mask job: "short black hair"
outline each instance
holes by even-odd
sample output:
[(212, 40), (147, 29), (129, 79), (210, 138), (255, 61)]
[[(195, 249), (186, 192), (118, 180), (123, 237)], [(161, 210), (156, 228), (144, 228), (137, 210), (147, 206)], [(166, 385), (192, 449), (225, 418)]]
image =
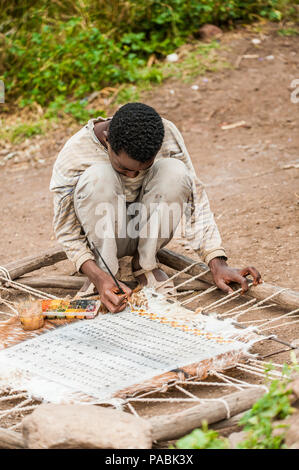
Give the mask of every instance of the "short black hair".
[(161, 118), (154, 108), (142, 103), (137, 102), (133, 103), (128, 103), (120, 108), (114, 115), (110, 123), (108, 134), (108, 140), (113, 151), (118, 155), (120, 151), (124, 151), (133, 159), (141, 162), (145, 162), (154, 158), (160, 149), (162, 144), (165, 132), (163, 123)]

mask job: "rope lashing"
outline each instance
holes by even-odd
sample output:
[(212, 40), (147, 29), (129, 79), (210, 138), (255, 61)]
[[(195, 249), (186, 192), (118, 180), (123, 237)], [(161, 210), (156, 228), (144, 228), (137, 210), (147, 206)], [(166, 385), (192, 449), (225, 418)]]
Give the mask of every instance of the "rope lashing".
[(169, 290), (168, 292), (174, 291), (175, 290), (203, 276), (210, 271), (209, 269), (192, 277), (186, 280), (180, 284), (170, 289)]
[(207, 289), (201, 293), (198, 294), (194, 296), (189, 299), (184, 300), (181, 304), (183, 306), (194, 301), (194, 300), (198, 298), (214, 291), (218, 289), (218, 287), (214, 287), (214, 286)]
[[(180, 271), (179, 271), (176, 273), (171, 277), (164, 281), (159, 287), (160, 288), (162, 287), (170, 281), (178, 277), (179, 275), (184, 273), (195, 266), (201, 262), (199, 261), (197, 261), (192, 264), (187, 266), (187, 267)], [(209, 270), (205, 271), (208, 272)]]
[(34, 288), (25, 285), (18, 282), (12, 280), (8, 280), (6, 277), (0, 276), (0, 279), (4, 280), (8, 285), (10, 285), (18, 290), (34, 295), (43, 299), (49, 299), (56, 300), (60, 298), (46, 293)]
[[(235, 291), (227, 295), (224, 299), (220, 299), (210, 304), (204, 308), (204, 310), (205, 312), (216, 306), (218, 306), (218, 307), (223, 305), (237, 297), (239, 297), (239, 296), (243, 289), (241, 288), (240, 288)], [(249, 285), (249, 288), (252, 284), (252, 281)]]
[(236, 319), (241, 315), (250, 311), (263, 304), (269, 300), (273, 298), (278, 295), (287, 290), (290, 290), (287, 288), (281, 288), (280, 290), (274, 293), (262, 300), (247, 309), (240, 312), (234, 317)]
[(2, 273), (4, 278), (7, 280), (11, 280), (11, 277), (9, 271), (4, 266), (0, 266), (0, 273)]
[(299, 320), (295, 320), (295, 321), (284, 323), (279, 324), (279, 325), (267, 327), (260, 330), (260, 331), (264, 331), (274, 328), (280, 328), (285, 327), (285, 326), (294, 324), (299, 323)]
[(259, 329), (260, 328), (266, 325), (268, 326), (270, 322), (271, 323), (280, 320), (282, 318), (288, 317), (297, 313), (298, 311), (299, 313), (299, 308), (296, 309), (286, 314), (282, 315), (278, 317), (265, 322), (260, 325), (259, 324)]

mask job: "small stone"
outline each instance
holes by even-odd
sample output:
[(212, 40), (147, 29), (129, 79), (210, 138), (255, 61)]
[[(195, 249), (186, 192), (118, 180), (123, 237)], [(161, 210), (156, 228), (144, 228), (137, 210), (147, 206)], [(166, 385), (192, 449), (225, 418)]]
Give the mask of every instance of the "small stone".
[(92, 405), (66, 405), (44, 404), (35, 409), (31, 415), (24, 418), (22, 424), (22, 430), (25, 444), (28, 448), (35, 449), (50, 449), (59, 448), (63, 449), (76, 448), (119, 449), (143, 449), (152, 447), (151, 428), (148, 422), (131, 414), (116, 410)]
[(267, 57), (266, 55), (266, 60), (271, 61), (275, 59), (276, 58), (272, 55), (268, 55)]
[(177, 62), (179, 58), (178, 54), (174, 53), (167, 55), (166, 58), (167, 61), (173, 63), (173, 62)]
[(198, 31), (198, 33), (195, 33), (195, 36), (199, 36), (201, 39), (206, 40), (214, 39), (220, 38), (223, 34), (222, 30), (218, 27), (214, 25), (210, 24), (205, 24), (205, 25), (201, 27)]
[(237, 445), (247, 439), (247, 432), (243, 431), (239, 431), (241, 432), (235, 432), (229, 435), (228, 440), (229, 440), (230, 448), (235, 449), (237, 449)]
[(192, 84), (191, 89), (197, 91), (199, 88), (199, 86), (197, 85), (193, 85)]
[(12, 152), (10, 153), (9, 153), (5, 156), (3, 160), (6, 161), (7, 161), (13, 158), (17, 155), (17, 152)]
[(251, 42), (255, 45), (257, 45), (261, 44), (261, 40), (257, 38), (253, 38)]
[(288, 425), (289, 426), (286, 430), (285, 445), (286, 443), (287, 448), (289, 448), (294, 444), (299, 442), (299, 412), (296, 412), (290, 416), (285, 420), (284, 419), (284, 424)]

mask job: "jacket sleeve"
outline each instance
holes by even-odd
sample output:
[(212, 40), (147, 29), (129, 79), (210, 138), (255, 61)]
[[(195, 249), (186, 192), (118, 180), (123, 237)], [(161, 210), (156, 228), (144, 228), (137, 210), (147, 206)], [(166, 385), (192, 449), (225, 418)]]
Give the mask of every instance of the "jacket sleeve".
[(82, 231), (81, 225), (75, 213), (73, 197), (73, 190), (61, 191), (61, 189), (55, 193), (54, 189), (54, 214), (53, 225), (55, 234), (58, 241), (62, 246), (68, 257), (75, 265), (78, 272), (84, 262), (90, 259), (94, 260), (93, 254), (88, 246), (86, 238)]

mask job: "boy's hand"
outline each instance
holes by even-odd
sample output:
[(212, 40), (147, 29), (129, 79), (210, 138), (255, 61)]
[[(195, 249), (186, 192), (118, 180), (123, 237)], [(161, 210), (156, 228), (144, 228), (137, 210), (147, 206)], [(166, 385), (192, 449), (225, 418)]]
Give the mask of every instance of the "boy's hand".
[(232, 293), (233, 289), (228, 285), (232, 282), (235, 282), (241, 285), (242, 289), (242, 294), (248, 290), (248, 282), (245, 276), (250, 275), (253, 277), (253, 285), (257, 285), (262, 282), (260, 273), (253, 267), (247, 267), (242, 269), (232, 268), (227, 265), (226, 261), (219, 258), (214, 258), (209, 262), (209, 266), (212, 273), (215, 284), (222, 290), (228, 293)]
[(107, 308), (111, 313), (117, 313), (125, 309), (127, 302), (128, 296), (130, 296), (132, 292), (130, 288), (120, 281), (119, 284), (125, 293), (126, 294), (118, 294), (118, 289), (114, 282), (112, 278), (108, 275), (107, 279), (105, 280), (100, 279), (98, 283), (95, 284), (99, 293), (101, 301)]
[(118, 294), (118, 289), (110, 275), (105, 272), (96, 265), (95, 261), (91, 260), (87, 260), (81, 267), (81, 271), (87, 275), (89, 279), (96, 287), (99, 294), (102, 302), (110, 312), (115, 313), (122, 311), (126, 307), (127, 303), (127, 298), (131, 295), (132, 291), (128, 286), (121, 282), (119, 283), (125, 294)]

